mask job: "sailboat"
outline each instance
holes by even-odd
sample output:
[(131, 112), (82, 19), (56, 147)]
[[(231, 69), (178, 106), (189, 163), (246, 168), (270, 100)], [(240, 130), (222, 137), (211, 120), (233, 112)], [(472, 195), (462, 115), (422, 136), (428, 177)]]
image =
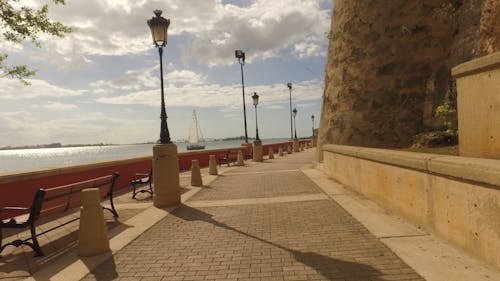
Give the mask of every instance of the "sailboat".
[[(205, 144), (201, 130), (198, 124), (198, 122), (195, 109), (194, 111), (193, 109), (192, 116), (192, 121), (189, 133), (188, 140), (187, 150), (196, 150), (203, 149), (205, 148)], [(201, 144), (200, 142), (199, 135), (201, 135)]]

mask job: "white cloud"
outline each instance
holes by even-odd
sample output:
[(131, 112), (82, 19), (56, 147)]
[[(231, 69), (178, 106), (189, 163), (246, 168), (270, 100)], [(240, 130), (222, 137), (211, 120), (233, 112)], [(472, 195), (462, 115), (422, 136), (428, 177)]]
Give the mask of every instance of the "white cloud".
[(109, 92), (105, 89), (134, 90), (138, 90), (147, 87), (157, 87), (159, 78), (153, 76), (153, 71), (157, 71), (158, 67), (150, 67), (150, 68), (135, 70), (130, 70), (125, 73), (125, 75), (113, 80), (100, 80), (93, 82), (90, 84), (93, 89), (94, 93), (99, 94), (103, 94)]
[[(329, 28), (329, 11), (321, 10), (319, 5), (321, 1), (298, 1), (294, 0), (274, 1), (257, 0), (247, 7), (239, 7), (229, 4), (218, 8), (220, 17), (213, 19), (203, 32), (194, 32), (195, 39), (184, 48), (183, 57), (185, 61), (191, 61), (196, 59), (196, 62), (212, 66), (229, 64), (234, 63), (233, 53), (235, 49), (244, 49), (249, 60), (256, 58), (263, 59), (276, 56), (284, 49), (294, 46), (294, 54), (301, 58), (323, 55), (319, 50), (327, 44), (327, 40), (324, 34)], [(215, 43), (217, 47), (213, 48)]]
[(77, 96), (82, 94), (82, 91), (77, 91), (70, 89), (57, 86), (49, 83), (43, 80), (35, 79), (27, 79), (31, 84), (30, 86), (26, 86), (16, 79), (4, 78), (0, 78), (0, 83), (3, 87), (0, 87), (0, 99), (18, 100), (25, 99), (33, 99), (43, 97), (62, 97)]
[(169, 35), (173, 36), (183, 34), (192, 35), (193, 40), (185, 44), (182, 56), (184, 61), (192, 61), (211, 66), (232, 64), (234, 60), (232, 55), (235, 49), (244, 49), (249, 60), (257, 58), (263, 59), (276, 56), (285, 49), (292, 48), (292, 53), (301, 58), (323, 55), (318, 51), (328, 43), (324, 33), (329, 30), (330, 11), (321, 10), (320, 5), (324, 0), (285, 0), (277, 1), (255, 0), (249, 5), (240, 7), (217, 0), (207, 1), (192, 0), (146, 1), (88, 0), (84, 1), (68, 1), (66, 5), (50, 5), (49, 11), (52, 17), (76, 28), (76, 30), (63, 39), (54, 39), (49, 36), (41, 36), (44, 47), (40, 52), (47, 52), (46, 58), (61, 58), (67, 61), (53, 62), (59, 67), (86, 67), (93, 62), (89, 55), (111, 55), (115, 56), (144, 53), (152, 48), (151, 36), (146, 20), (152, 17), (154, 9), (162, 8), (164, 12), (163, 16), (171, 20)]
[(72, 104), (56, 102), (49, 102), (46, 104), (41, 106), (44, 108), (54, 110), (70, 110), (78, 108), (76, 105)]
[[(242, 102), (241, 91), (241, 85), (237, 84), (231, 85), (222, 85), (210, 83), (204, 76), (194, 72), (186, 70), (177, 70), (165, 76), (165, 98), (167, 106), (188, 107), (219, 107), (228, 110), (239, 110)], [(154, 87), (144, 87), (139, 90), (133, 91), (127, 94), (114, 94), (101, 96), (95, 100), (99, 103), (126, 105), (135, 105), (139, 104), (148, 106), (157, 107), (160, 101), (160, 93), (159, 84)], [(271, 84), (269, 85), (256, 85), (246, 88), (246, 102), (251, 104), (251, 95), (256, 91), (260, 96), (260, 104), (263, 106), (269, 106), (273, 108), (278, 108), (289, 102), (289, 95), (288, 90), (285, 84)], [(299, 102), (311, 100), (320, 100), (322, 93), (322, 81), (314, 80), (294, 83), (293, 94), (294, 102)], [(112, 89), (116, 81), (121, 81), (122, 77), (112, 81), (99, 80), (99, 85), (105, 87), (106, 84)], [(143, 73), (147, 77), (152, 73)], [(107, 88), (102, 90), (106, 92)]]

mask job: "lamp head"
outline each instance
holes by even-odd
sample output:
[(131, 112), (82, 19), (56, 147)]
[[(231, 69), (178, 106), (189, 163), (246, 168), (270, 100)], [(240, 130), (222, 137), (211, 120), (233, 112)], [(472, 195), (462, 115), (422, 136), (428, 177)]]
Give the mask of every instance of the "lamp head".
[(292, 84), (293, 83), (289, 82), (288, 81), (287, 86), (289, 89), (292, 89)]
[(243, 62), (244, 64), (245, 60), (245, 52), (244, 52), (241, 50), (235, 50), (235, 57), (239, 59), (238, 60)]
[(296, 117), (297, 113), (297, 109), (295, 107), (292, 112), (293, 112), (293, 117)]
[(313, 121), (314, 121), (315, 116), (313, 115), (311, 115), (312, 122)]
[(148, 26), (150, 27), (154, 44), (158, 47), (164, 47), (167, 43), (167, 33), (170, 22), (170, 20), (166, 19), (161, 16), (162, 12), (161, 10), (154, 10), (155, 17), (153, 17), (149, 20), (147, 22)]
[(252, 94), (253, 105), (256, 106), (257, 106), (259, 101), (259, 97), (255, 91), (253, 95)]

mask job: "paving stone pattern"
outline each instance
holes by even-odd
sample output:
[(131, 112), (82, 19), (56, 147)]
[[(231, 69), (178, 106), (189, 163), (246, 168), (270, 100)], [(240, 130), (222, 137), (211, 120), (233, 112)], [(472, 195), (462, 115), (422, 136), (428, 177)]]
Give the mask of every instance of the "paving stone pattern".
[[(84, 280), (342, 280), (424, 280), (336, 203), (328, 198), (323, 200), (194, 208), (184, 205), (178, 208), (84, 278)], [(254, 198), (262, 196), (283, 196), (282, 189), (288, 188), (290, 194), (319, 193), (319, 188), (300, 171), (273, 172), (271, 177), (267, 174), (236, 174), (237, 170), (244, 173), (247, 166), (233, 170), (233, 175), (222, 176), (191, 200), (209, 198), (226, 199), (239, 198), (242, 193)], [(311, 161), (300, 154), (294, 154), (295, 160)], [(280, 189), (278, 193), (268, 192), (274, 188)], [(251, 191), (243, 192), (240, 185)], [(285, 181), (287, 185), (280, 185), (279, 180)], [(276, 166), (280, 165), (279, 161), (275, 161)], [(257, 165), (251, 165), (255, 170)]]
[[(225, 174), (216, 180), (211, 188), (207, 188), (203, 191), (193, 196), (192, 200), (216, 200), (233, 199), (256, 198), (264, 198), (305, 194), (318, 193), (319, 191), (311, 180), (303, 175), (299, 170), (287, 170), (278, 173), (275, 171), (266, 173), (262, 172), (239, 173)], [(293, 190), (289, 187), (293, 185)]]

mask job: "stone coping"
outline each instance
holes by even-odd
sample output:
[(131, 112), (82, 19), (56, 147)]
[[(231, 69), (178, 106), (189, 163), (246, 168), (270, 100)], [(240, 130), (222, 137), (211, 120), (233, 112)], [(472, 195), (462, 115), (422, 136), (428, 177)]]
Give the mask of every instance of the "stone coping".
[(96, 169), (116, 166), (150, 160), (152, 160), (152, 155), (148, 156), (133, 158), (127, 158), (107, 161), (97, 162), (93, 162), (81, 164), (76, 164), (63, 167), (44, 168), (40, 169), (23, 171), (12, 174), (0, 174), (0, 184), (5, 183), (21, 181), (31, 179), (45, 178), (46, 177), (66, 174)]
[(492, 54), (475, 59), (456, 66), (452, 70), (452, 76), (457, 78), (473, 74), (490, 70), (495, 68), (500, 67), (500, 51)]
[(500, 189), (500, 160), (443, 155), (423, 153), (400, 151), (385, 149), (358, 147), (338, 145), (323, 145), (323, 151), (336, 153), (344, 155), (378, 162), (382, 163), (425, 172), (432, 174), (436, 174), (456, 178), (462, 180), (476, 182), (494, 186), (495, 189)]

